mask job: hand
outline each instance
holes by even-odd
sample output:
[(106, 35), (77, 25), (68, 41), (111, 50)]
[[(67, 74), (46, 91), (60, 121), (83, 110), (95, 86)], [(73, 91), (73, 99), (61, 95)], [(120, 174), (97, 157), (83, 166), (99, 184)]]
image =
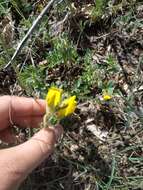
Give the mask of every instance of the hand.
[[(35, 167), (36, 167), (46, 158), (50, 155), (53, 150), (55, 144), (58, 139), (62, 133), (62, 126), (58, 126), (53, 128), (42, 129), (37, 133), (28, 141), (20, 145), (11, 148), (5, 149), (0, 150), (0, 190), (9, 190), (16, 189), (19, 185)], [(22, 128), (29, 127), (39, 127), (39, 124), (42, 120), (43, 116), (45, 112), (45, 104), (44, 100), (35, 100), (31, 98), (3, 96), (0, 99), (0, 139), (7, 142), (13, 142), (16, 138), (12, 132), (11, 127), (12, 123)]]

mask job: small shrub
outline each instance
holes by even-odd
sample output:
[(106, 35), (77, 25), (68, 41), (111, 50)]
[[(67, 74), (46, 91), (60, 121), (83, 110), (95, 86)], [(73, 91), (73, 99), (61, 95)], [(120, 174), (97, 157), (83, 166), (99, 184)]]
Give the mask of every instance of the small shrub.
[(58, 38), (53, 39), (52, 44), (53, 42), (53, 47), (51, 51), (47, 53), (46, 60), (47, 58), (48, 63), (48, 67), (52, 68), (58, 65), (63, 64), (70, 64), (75, 62), (77, 57), (77, 53), (75, 48), (73, 44), (68, 40), (67, 36), (63, 36), (65, 35), (62, 36)]

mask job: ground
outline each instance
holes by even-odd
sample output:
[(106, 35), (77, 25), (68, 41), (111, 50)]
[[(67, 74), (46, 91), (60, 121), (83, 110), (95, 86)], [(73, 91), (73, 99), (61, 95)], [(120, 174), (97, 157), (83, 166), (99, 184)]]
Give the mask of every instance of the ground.
[[(61, 121), (65, 131), (63, 137), (57, 146), (55, 153), (38, 167), (21, 186), (22, 190), (30, 189), (39, 190), (60, 190), (64, 189), (71, 190), (97, 190), (101, 189), (106, 190), (139, 190), (143, 189), (143, 78), (143, 2), (138, 0), (103, 0), (63, 1), (55, 2), (41, 21), (40, 24), (30, 36), (26, 43), (9, 67), (5, 68), (5, 65), (9, 62), (19, 43), (26, 34), (32, 23), (37, 17), (49, 1), (47, 0), (31, 1), (33, 0), (7, 1), (1, 0), (0, 5), (0, 71), (0, 91), (1, 95), (8, 94), (22, 96), (31, 96), (35, 98), (45, 98), (48, 88), (53, 85), (63, 89), (67, 94), (76, 95), (78, 103), (77, 109), (73, 115)], [(29, 129), (24, 131), (18, 131), (26, 140), (32, 132)], [(103, 95), (107, 95), (110, 97), (107, 101)]]

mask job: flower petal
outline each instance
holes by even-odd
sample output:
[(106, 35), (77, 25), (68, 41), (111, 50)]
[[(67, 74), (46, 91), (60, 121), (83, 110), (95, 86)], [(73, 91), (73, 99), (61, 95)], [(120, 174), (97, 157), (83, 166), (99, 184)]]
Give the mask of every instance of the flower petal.
[(62, 102), (61, 107), (58, 111), (57, 116), (58, 114), (58, 117), (62, 118), (67, 116), (73, 113), (75, 110), (77, 103), (75, 99), (76, 99), (76, 96), (73, 96), (67, 99)]
[(59, 89), (55, 87), (51, 87), (48, 91), (46, 98), (46, 102), (49, 107), (53, 109), (53, 108), (57, 107), (60, 103), (61, 102), (61, 98), (63, 90), (61, 89)]
[(110, 95), (106, 94), (104, 96), (103, 94), (103, 99), (106, 101), (110, 100), (112, 97)]

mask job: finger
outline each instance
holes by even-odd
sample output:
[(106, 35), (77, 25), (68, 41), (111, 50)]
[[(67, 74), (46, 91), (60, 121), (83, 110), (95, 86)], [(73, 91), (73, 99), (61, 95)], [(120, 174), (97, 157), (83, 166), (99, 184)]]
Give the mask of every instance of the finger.
[(2, 123), (1, 129), (3, 129), (5, 128), (12, 123), (20, 125), (23, 125), (23, 120), (27, 120), (27, 124), (29, 122), (30, 125), (33, 119), (34, 121), (35, 117), (41, 117), (44, 115), (45, 111), (45, 101), (43, 100), (38, 100), (40, 99), (34, 100), (33, 98), (29, 98), (12, 96), (3, 96), (1, 97), (0, 98), (0, 115), (4, 116), (2, 117), (0, 117), (0, 123)]
[(55, 144), (57, 139), (61, 136), (62, 132), (62, 127), (60, 126), (56, 126), (58, 127), (52, 128), (42, 129), (36, 134), (28, 141), (18, 146), (9, 149), (1, 150), (0, 163), (0, 167), (2, 172), (0, 172), (0, 179), (3, 180), (3, 184), (5, 184), (4, 188), (2, 189), (8, 189), (8, 186), (11, 190), (13, 186), (13, 183), (15, 188), (34, 168), (35, 168), (47, 157), (50, 155), (53, 150)]
[(40, 116), (28, 116), (30, 117), (26, 116), (28, 117), (19, 117), (15, 118), (14, 122), (16, 126), (17, 125), (20, 125), (21, 128), (29, 127), (36, 128), (40, 127), (40, 123), (42, 122), (43, 118), (43, 116), (38, 117)]

